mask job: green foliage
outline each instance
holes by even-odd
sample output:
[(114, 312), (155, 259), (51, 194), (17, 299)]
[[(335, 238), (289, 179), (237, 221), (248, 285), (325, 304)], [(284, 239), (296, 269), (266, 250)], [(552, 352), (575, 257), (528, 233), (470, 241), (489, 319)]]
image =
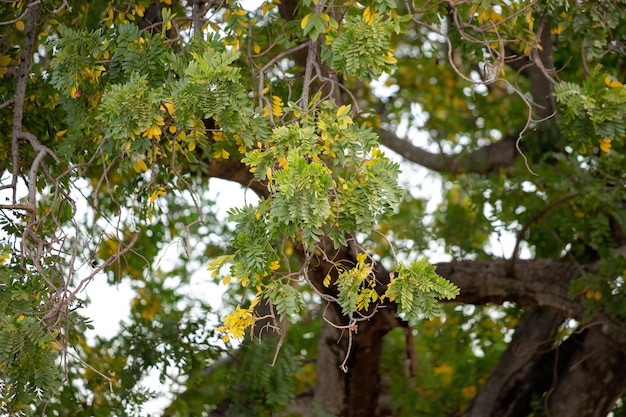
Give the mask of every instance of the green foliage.
[(274, 281), (267, 286), (265, 294), (268, 299), (275, 307), (279, 318), (281, 319), (293, 317), (299, 315), (303, 309), (305, 304), (302, 294), (298, 289), (288, 283), (283, 283), (279, 281)]
[(168, 61), (162, 59), (167, 50), (164, 46), (162, 37), (157, 34), (151, 36), (142, 31), (134, 24), (127, 23), (119, 26), (115, 30), (111, 35), (109, 47), (114, 51), (111, 58), (108, 75), (111, 83), (123, 83), (135, 74), (140, 75), (153, 75), (155, 79), (165, 74), (165, 69)]
[(151, 146), (150, 138), (142, 137), (137, 138), (141, 133), (147, 131), (155, 124), (163, 124), (163, 117), (158, 114), (160, 103), (158, 91), (149, 91), (147, 76), (133, 73), (126, 84), (112, 84), (103, 95), (100, 107), (99, 117), (104, 123), (104, 129), (107, 137), (111, 139), (116, 147), (125, 149), (131, 152), (143, 153), (149, 150)]
[[(390, 161), (375, 147), (376, 137), (370, 130), (355, 124), (348, 115), (349, 106), (334, 110), (330, 102), (320, 105), (320, 111), (316, 118), (306, 117), (297, 124), (276, 128), (266, 144), (259, 143), (260, 147), (247, 153), (243, 161), (251, 167), (257, 179), (270, 181), (268, 189), (275, 192), (270, 206), (261, 209), (261, 215), (269, 215), (270, 236), (276, 237), (280, 236), (299, 237), (307, 245), (311, 246), (324, 234), (328, 234), (336, 245), (345, 244), (345, 233), (353, 231), (368, 231), (383, 218), (397, 208), (402, 192), (397, 183), (398, 166)], [(301, 117), (301, 109), (293, 107), (290, 111), (297, 117)]]
[(578, 148), (582, 154), (587, 154), (598, 145), (605, 153), (609, 149), (602, 146), (601, 140), (615, 141), (621, 146), (626, 130), (625, 118), (626, 88), (623, 84), (605, 73), (597, 66), (590, 76), (581, 85), (570, 82), (561, 82), (555, 86), (555, 98), (563, 108), (563, 118), (564, 128), (568, 133), (574, 146)]
[[(519, 312), (507, 306), (458, 309), (441, 305), (460, 290), (439, 276), (426, 258), (435, 254), (455, 260), (490, 259), (497, 255), (556, 259), (577, 264), (589, 272), (572, 283), (569, 295), (592, 315), (601, 313), (620, 324), (624, 319), (624, 259), (614, 254), (625, 242), (626, 99), (623, 42), (626, 37), (626, 10), (622, 1), (584, 2), (498, 2), (490, 0), (440, 3), (424, 2), (267, 1), (252, 11), (235, 2), (104, 0), (88, 2), (52, 0), (45, 2), (10, 2), (0, 10), (0, 151), (2, 205), (0, 227), (0, 415), (141, 415), (144, 403), (158, 395), (141, 385), (151, 369), (161, 381), (175, 380), (175, 398), (165, 415), (201, 415), (228, 404), (233, 414), (266, 415), (279, 413), (299, 395), (315, 390), (316, 367), (335, 366), (317, 362), (319, 322), (331, 302), (342, 310), (344, 322), (364, 321), (387, 307), (413, 324), (421, 378), (412, 380), (402, 367), (407, 343), (398, 329), (385, 338), (384, 389), (392, 395), (391, 415), (457, 415), (464, 414), (505, 344)], [(130, 317), (111, 340), (85, 337), (90, 322), (80, 316), (84, 286), (101, 278), (113, 283), (130, 282), (134, 292)], [(277, 341), (221, 343), (216, 328), (239, 339), (254, 325), (267, 301), (269, 321), (288, 319), (291, 325), (277, 354)], [(214, 277), (227, 285), (222, 325), (214, 322), (212, 309), (188, 285), (207, 261)], [(245, 205), (229, 210), (230, 222), (211, 216), (213, 205), (228, 205), (225, 196), (210, 195), (209, 177), (227, 178), (247, 187)], [(399, 187), (400, 156), (444, 172), (434, 180), (409, 168)], [(407, 140), (388, 140), (401, 155), (385, 155), (376, 132), (378, 127), (406, 134)], [(519, 138), (519, 164), (494, 163), (506, 144)], [(556, 103), (553, 121), (529, 120)], [(235, 365), (211, 366), (229, 348)], [(381, 264), (393, 271), (391, 281), (379, 274)], [(336, 325), (353, 338), (355, 327)], [(544, 396), (534, 397), (539, 415)], [(553, 87), (555, 103), (544, 100)]]
[[(0, 305), (0, 309), (3, 313), (0, 324), (0, 412), (11, 414), (30, 412), (30, 404), (38, 405), (59, 392), (61, 384), (61, 372), (56, 363), (59, 356), (58, 350), (60, 346), (46, 333), (41, 323), (34, 317), (17, 316), (13, 314), (8, 314), (5, 306)], [(0, 283), (0, 291), (3, 291), (2, 286)]]
[(399, 312), (403, 313), (405, 320), (412, 322), (423, 316), (430, 318), (441, 314), (441, 307), (437, 300), (442, 298), (451, 299), (459, 295), (459, 288), (445, 279), (437, 275), (435, 271), (436, 267), (430, 264), (427, 259), (423, 258), (409, 266), (402, 263), (398, 265), (395, 277), (389, 285), (386, 295), (391, 299), (397, 301), (399, 308)]
[(331, 66), (337, 71), (347, 75), (353, 75), (360, 79), (371, 80), (376, 78), (384, 72), (391, 72), (395, 67), (394, 65), (397, 61), (393, 56), (390, 50), (390, 37), (393, 25), (391, 21), (373, 17), (371, 22), (364, 16), (349, 16), (342, 26), (342, 30), (332, 41), (330, 48), (332, 52)]
[(46, 302), (48, 297), (36, 293), (39, 283), (35, 275), (25, 278), (21, 274), (10, 245), (2, 243), (0, 247), (1, 253), (0, 260), (0, 412), (15, 416), (19, 413), (31, 413), (30, 405), (44, 404), (48, 399), (58, 393), (62, 383), (62, 372), (58, 364), (61, 347), (52, 333), (33, 307), (34, 302)]
[(338, 291), (338, 299), (341, 306), (343, 314), (349, 317), (354, 313), (360, 310), (363, 313), (367, 312), (371, 303), (377, 301), (378, 296), (374, 289), (375, 283), (372, 277), (372, 270), (370, 265), (365, 263), (366, 255), (361, 253), (358, 257), (356, 266), (351, 269), (341, 271), (336, 279), (336, 283)]
[(293, 348), (289, 345), (284, 345), (281, 349), (281, 353), (273, 367), (269, 365), (275, 352), (275, 340), (268, 339), (264, 343), (246, 342), (241, 347), (241, 359), (230, 374), (228, 380), (227, 395), (234, 400), (228, 411), (234, 415), (239, 414), (261, 416), (270, 416), (283, 409), (292, 402), (295, 396), (295, 385), (293, 381), (298, 370), (299, 364)]

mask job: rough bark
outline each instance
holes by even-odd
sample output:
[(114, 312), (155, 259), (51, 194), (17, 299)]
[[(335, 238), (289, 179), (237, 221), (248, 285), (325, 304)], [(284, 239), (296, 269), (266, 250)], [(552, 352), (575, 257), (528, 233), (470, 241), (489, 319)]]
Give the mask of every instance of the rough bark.
[[(359, 321), (355, 331), (345, 328), (348, 323), (347, 318), (342, 315), (338, 305), (331, 303), (325, 310), (318, 343), (317, 376), (313, 401), (322, 411), (345, 417), (379, 416), (378, 401), (381, 393), (380, 376), (380, 363), (384, 335), (398, 325), (395, 315), (395, 310), (390, 306), (380, 309), (367, 320)], [(327, 259), (342, 260), (343, 266), (355, 262), (357, 252), (352, 245), (334, 250), (330, 241), (324, 239), (319, 245), (328, 255), (317, 257), (310, 263), (309, 278), (317, 290), (329, 292), (333, 295), (334, 288), (327, 289), (321, 283), (327, 274), (336, 274), (336, 269)], [(376, 289), (383, 292), (389, 280), (389, 273), (381, 265), (377, 265), (375, 271), (379, 284)]]
[(551, 375), (549, 370), (554, 358), (552, 345), (558, 329), (564, 320), (563, 316), (539, 307), (533, 307), (527, 311), (516, 328), (512, 340), (485, 384), (476, 397), (468, 413), (468, 417), (520, 417), (527, 416), (531, 411), (530, 406), (532, 397), (545, 390), (549, 387), (550, 379), (545, 377)]
[(510, 261), (502, 259), (489, 260), (465, 261), (437, 264), (437, 273), (453, 282), (461, 288), (461, 293), (453, 302), (476, 304), (494, 303), (499, 305), (504, 301), (510, 301), (522, 306), (538, 306), (550, 309), (561, 314), (566, 317), (580, 317), (584, 311), (584, 307), (578, 302), (570, 298), (568, 294), (570, 281), (580, 276), (583, 271), (574, 265), (558, 261), (545, 259), (525, 260), (518, 260), (510, 272)]
[(564, 343), (557, 354), (562, 350), (568, 351), (566, 355), (559, 355), (558, 368), (553, 380), (552, 386), (546, 395), (545, 404), (546, 413), (551, 417), (566, 417), (570, 416), (591, 417), (604, 417), (612, 410), (616, 401), (624, 392), (626, 388), (626, 356), (623, 345), (618, 344), (610, 335), (606, 333), (607, 329), (603, 326), (590, 326), (581, 332), (573, 335)]
[[(380, 360), (382, 352), (384, 335), (398, 325), (392, 310), (381, 310), (369, 320), (359, 323), (357, 331), (352, 334), (352, 339), (350, 344), (348, 330), (336, 328), (325, 321), (322, 325), (318, 346), (318, 377), (316, 383), (314, 401), (323, 411), (346, 417), (357, 417), (370, 416), (375, 417), (380, 415), (378, 400), (381, 394), (380, 377)], [(329, 308), (329, 321), (342, 319), (340, 315), (335, 308)], [(349, 355), (346, 364), (347, 372), (342, 371), (341, 367), (347, 355)]]

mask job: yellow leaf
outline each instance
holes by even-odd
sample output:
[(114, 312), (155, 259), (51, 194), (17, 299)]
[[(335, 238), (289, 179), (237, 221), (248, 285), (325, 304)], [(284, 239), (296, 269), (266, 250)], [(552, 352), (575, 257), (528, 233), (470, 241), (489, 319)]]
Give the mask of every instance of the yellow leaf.
[(440, 376), (441, 379), (444, 384), (444, 385), (448, 385), (452, 380), (454, 370), (453, 369), (449, 364), (445, 363), (443, 363), (443, 364), (439, 366), (434, 368), (434, 374)]
[(364, 11), (363, 13), (364, 19), (365, 17), (365, 22), (369, 25), (373, 24), (373, 16), (371, 12), (371, 10), (369, 6), (367, 6)]
[(170, 125), (168, 129), (169, 132), (173, 134), (176, 133), (177, 129), (176, 125)]
[(146, 137), (146, 136), (151, 139), (156, 138), (157, 140), (160, 139), (161, 133), (162, 133), (160, 128), (158, 124), (154, 124), (148, 129), (144, 132), (142, 136)]
[(359, 253), (357, 256), (357, 262), (361, 264), (363, 264), (366, 259), (367, 259), (368, 255), (365, 253)]
[(531, 11), (527, 12), (525, 16), (526, 20), (527, 23), (529, 27), (529, 31), (533, 32), (534, 22), (533, 17)]
[(20, 31), (24, 31), (25, 27), (25, 25), (23, 21), (22, 20), (18, 20), (15, 24), (16, 28)]
[(605, 84), (611, 88), (618, 88), (622, 86), (622, 83), (616, 80), (614, 80), (609, 76), (607, 75), (605, 78)]
[(160, 106), (161, 110), (166, 110), (169, 116), (173, 115), (174, 111), (174, 107), (172, 103), (166, 102), (165, 102)]
[(142, 159), (138, 159), (140, 160), (135, 161), (133, 165), (133, 170), (134, 168), (135, 172), (139, 173), (147, 171), (148, 168), (144, 160)]
[(596, 301), (600, 301), (602, 297), (602, 293), (599, 291), (595, 291), (593, 295), (593, 297)]
[(226, 160), (227, 159), (229, 158), (230, 154), (229, 152), (224, 149), (222, 149), (221, 152), (221, 158)]
[(301, 29), (303, 29), (304, 30), (307, 25), (308, 22), (310, 18), (313, 14), (314, 13), (310, 13), (303, 18), (301, 22)]
[(325, 280), (324, 278), (323, 284), (325, 287), (329, 287), (331, 280), (331, 279), (330, 275), (326, 275)]
[(165, 192), (165, 188), (161, 186), (154, 190), (151, 195), (149, 200), (149, 204), (151, 205), (155, 202), (158, 197), (166, 194)]
[(388, 64), (390, 64), (392, 65), (397, 63), (397, 59), (395, 58), (391, 52), (389, 52), (389, 53), (383, 56), (383, 61)]
[(164, 4), (169, 5), (173, 4), (172, 3), (172, 0), (162, 0)]
[(599, 141), (599, 145), (601, 150), (606, 153), (610, 151), (611, 147), (611, 139), (609, 138), (605, 138), (600, 140)]
[(563, 28), (564, 30), (562, 23), (558, 23), (560, 24), (556, 28), (552, 28), (551, 30), (551, 34), (555, 34), (557, 35), (563, 32)]
[(10, 258), (10, 254), (5, 252), (1, 253), (0, 254), (0, 266), (4, 265), (8, 262)]
[(261, 7), (263, 17), (264, 16), (268, 13), (269, 8), (271, 7), (271, 3), (266, 1), (266, 2), (263, 3)]
[(222, 283), (223, 285), (227, 285), (230, 284), (230, 283), (232, 279), (232, 277), (233, 276), (229, 275), (227, 276), (222, 279)]
[(476, 386), (472, 385), (472, 386), (463, 387), (462, 390), (462, 395), (464, 399), (468, 400), (473, 399), (476, 395)]
[(273, 116), (281, 116), (284, 114), (282, 108), (282, 99), (278, 96), (272, 96), (272, 112)]
[(188, 146), (188, 150), (191, 152), (193, 152), (195, 150), (196, 146), (196, 142), (192, 140), (193, 141), (189, 142)]
[(59, 139), (64, 136), (67, 132), (67, 129), (59, 131), (55, 134), (55, 136), (58, 140)]
[(349, 113), (351, 106), (349, 105), (342, 105), (337, 111), (337, 118), (344, 116)]
[(261, 50), (260, 46), (255, 42), (253, 44), (253, 50), (255, 54), (259, 54)]

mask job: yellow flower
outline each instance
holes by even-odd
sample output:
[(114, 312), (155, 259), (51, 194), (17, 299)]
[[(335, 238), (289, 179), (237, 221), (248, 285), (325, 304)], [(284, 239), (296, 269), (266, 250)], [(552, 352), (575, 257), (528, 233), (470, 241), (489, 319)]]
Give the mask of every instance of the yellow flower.
[(607, 151), (608, 153), (611, 148), (611, 139), (609, 138), (606, 138), (599, 140), (599, 145), (601, 150), (606, 153)]
[(255, 319), (252, 315), (252, 306), (248, 309), (242, 309), (240, 305), (238, 305), (235, 310), (223, 319), (223, 325), (217, 328), (218, 331), (224, 333), (222, 340), (226, 342), (232, 337), (237, 340), (241, 340), (243, 337), (246, 329), (254, 324)]
[(280, 261), (278, 260), (272, 261), (269, 267), (272, 271), (276, 270), (280, 268)]
[(146, 137), (146, 136), (151, 139), (155, 138), (159, 141), (162, 132), (161, 131), (160, 127), (156, 124), (154, 124), (144, 132), (142, 136)]

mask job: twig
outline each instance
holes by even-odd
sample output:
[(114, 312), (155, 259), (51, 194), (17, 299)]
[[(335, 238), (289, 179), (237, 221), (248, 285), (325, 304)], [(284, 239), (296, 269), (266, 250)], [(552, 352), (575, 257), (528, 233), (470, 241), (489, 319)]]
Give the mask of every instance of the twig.
[(519, 248), (520, 244), (523, 239), (524, 235), (529, 227), (533, 223), (542, 217), (548, 212), (559, 205), (579, 195), (578, 191), (567, 195), (563, 196), (555, 201), (547, 205), (541, 210), (535, 214), (523, 224), (516, 237), (516, 241), (510, 261), (508, 268), (508, 273), (510, 276), (514, 276), (514, 267), (515, 263), (519, 256)]
[[(318, 46), (318, 39), (312, 40), (314, 39), (309, 38), (307, 45), (308, 45), (308, 51), (305, 68), (305, 72), (302, 90), (301, 106), (304, 110), (308, 108), (309, 95), (309, 91), (312, 80), (313, 63), (316, 61), (316, 58)], [(324, 4), (323, 0), (318, 0), (314, 10), (314, 14), (319, 14), (323, 11)]]
[(13, 203), (17, 203), (17, 186), (19, 170), (19, 141), (22, 130), (22, 125), (26, 88), (28, 80), (28, 75), (32, 63), (37, 30), (36, 21), (39, 3), (35, 2), (27, 5), (26, 16), (26, 35), (23, 47), (21, 53), (22, 58), (19, 66), (15, 91), (12, 124), (12, 144), (11, 151), (12, 155), (13, 173), (12, 183), (13, 189)]

